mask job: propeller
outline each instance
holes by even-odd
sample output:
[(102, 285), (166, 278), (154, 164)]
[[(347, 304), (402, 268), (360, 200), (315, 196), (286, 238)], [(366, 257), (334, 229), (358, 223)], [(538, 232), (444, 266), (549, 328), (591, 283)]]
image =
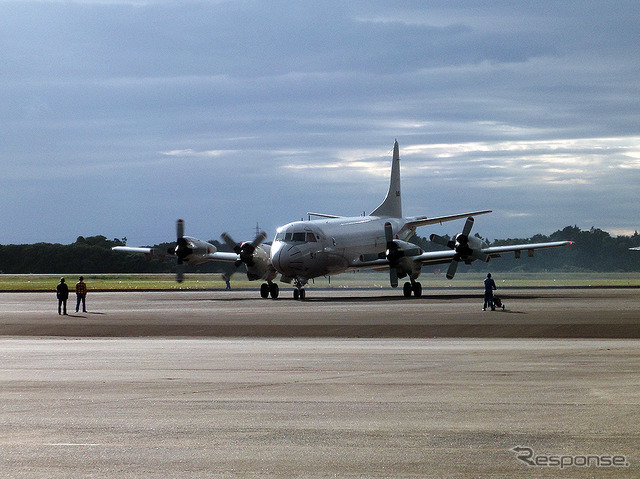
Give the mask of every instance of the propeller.
[(384, 227), (385, 231), (386, 248), (385, 251), (384, 256), (390, 264), (390, 283), (393, 288), (398, 287), (398, 271), (397, 269), (398, 263), (403, 257), (410, 256), (416, 256), (422, 253), (421, 249), (418, 247), (413, 247), (401, 248), (398, 243), (394, 240), (393, 235), (392, 227), (391, 223), (387, 222)]
[(249, 267), (254, 266), (254, 259), (253, 259), (256, 248), (263, 242), (267, 235), (264, 231), (261, 231), (251, 243), (247, 241), (240, 243), (235, 242), (229, 234), (223, 233), (221, 236), (224, 241), (235, 253), (239, 255), (239, 259), (234, 263), (237, 269), (241, 264), (245, 264)]
[(445, 276), (449, 279), (453, 279), (457, 270), (458, 264), (461, 260), (465, 260), (471, 258), (487, 262), (488, 256), (479, 249), (474, 250), (469, 246), (470, 233), (474, 223), (474, 217), (468, 217), (462, 232), (455, 236), (454, 240), (448, 241), (443, 237), (433, 234), (430, 236), (430, 240), (436, 243), (447, 247), (454, 250), (455, 253)]
[(180, 218), (176, 223), (177, 236), (176, 245), (173, 252), (177, 258), (176, 282), (180, 283), (183, 281), (186, 268), (184, 261), (193, 251), (184, 237), (184, 221)]
[(399, 251), (397, 246), (393, 240), (393, 235), (391, 223), (387, 222), (384, 227), (385, 231), (386, 246), (385, 255), (390, 264), (390, 283), (393, 288), (398, 287), (398, 275), (397, 270), (395, 266), (400, 257)]

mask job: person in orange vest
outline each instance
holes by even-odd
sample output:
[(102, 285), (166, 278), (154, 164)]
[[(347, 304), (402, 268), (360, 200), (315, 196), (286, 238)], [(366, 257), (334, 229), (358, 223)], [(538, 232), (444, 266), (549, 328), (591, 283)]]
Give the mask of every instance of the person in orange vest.
[(86, 313), (86, 305), (85, 300), (87, 292), (87, 287), (85, 282), (84, 284), (84, 278), (80, 275), (79, 280), (76, 284), (75, 288), (77, 297), (76, 312), (78, 312), (79, 308), (81, 302), (82, 304), (82, 311)]

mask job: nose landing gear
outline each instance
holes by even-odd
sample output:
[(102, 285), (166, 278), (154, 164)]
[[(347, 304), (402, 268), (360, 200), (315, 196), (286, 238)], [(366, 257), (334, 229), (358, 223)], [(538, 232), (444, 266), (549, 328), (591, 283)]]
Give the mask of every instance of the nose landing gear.
[(296, 279), (294, 282), (295, 282), (295, 288), (293, 292), (293, 296), (294, 300), (304, 300), (306, 295), (305, 292), (304, 286), (305, 286), (307, 282), (303, 280)]

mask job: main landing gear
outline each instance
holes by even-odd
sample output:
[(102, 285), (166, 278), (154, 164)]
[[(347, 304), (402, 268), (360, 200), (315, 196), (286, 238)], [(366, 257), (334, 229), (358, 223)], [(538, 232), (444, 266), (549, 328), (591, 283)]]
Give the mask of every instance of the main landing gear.
[(273, 299), (277, 299), (279, 295), (279, 286), (275, 283), (269, 282), (267, 283), (263, 283), (260, 288), (260, 293), (261, 297), (265, 299), (269, 297), (269, 296)]
[(420, 297), (422, 294), (422, 288), (421, 283), (411, 280), (411, 282), (405, 282), (403, 286), (403, 291), (404, 297), (411, 297), (412, 293), (413, 293), (415, 297)]

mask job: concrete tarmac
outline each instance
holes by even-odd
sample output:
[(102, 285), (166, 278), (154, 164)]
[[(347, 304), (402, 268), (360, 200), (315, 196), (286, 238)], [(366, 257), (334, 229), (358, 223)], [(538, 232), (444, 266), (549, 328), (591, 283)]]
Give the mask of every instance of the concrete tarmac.
[(295, 301), (284, 290), (278, 300), (262, 299), (256, 290), (220, 291), (92, 292), (87, 295), (87, 313), (75, 313), (75, 295), (68, 301), (69, 316), (57, 316), (57, 301), (54, 293), (0, 293), (0, 336), (161, 337), (314, 337), (393, 338), (474, 337), (534, 338), (640, 338), (640, 289), (626, 288), (606, 289), (521, 289), (501, 290), (500, 295), (506, 305), (504, 310), (482, 312), (482, 295), (475, 291), (447, 289), (425, 291), (423, 297), (405, 299), (398, 290), (308, 290), (306, 301)]
[[(306, 302), (260, 300), (251, 292), (94, 293), (87, 296), (88, 313), (59, 317), (53, 294), (3, 293), (0, 303), (0, 476), (13, 478), (124, 477), (260, 477), (363, 478), (428, 477), (630, 477), (640, 477), (640, 342), (622, 336), (635, 334), (640, 317), (638, 290), (533, 290), (504, 292), (506, 311), (482, 312), (477, 295), (450, 291), (428, 292), (424, 298), (407, 300), (378, 292), (309, 291)], [(553, 327), (566, 325), (557, 330), (564, 339), (553, 338)]]

